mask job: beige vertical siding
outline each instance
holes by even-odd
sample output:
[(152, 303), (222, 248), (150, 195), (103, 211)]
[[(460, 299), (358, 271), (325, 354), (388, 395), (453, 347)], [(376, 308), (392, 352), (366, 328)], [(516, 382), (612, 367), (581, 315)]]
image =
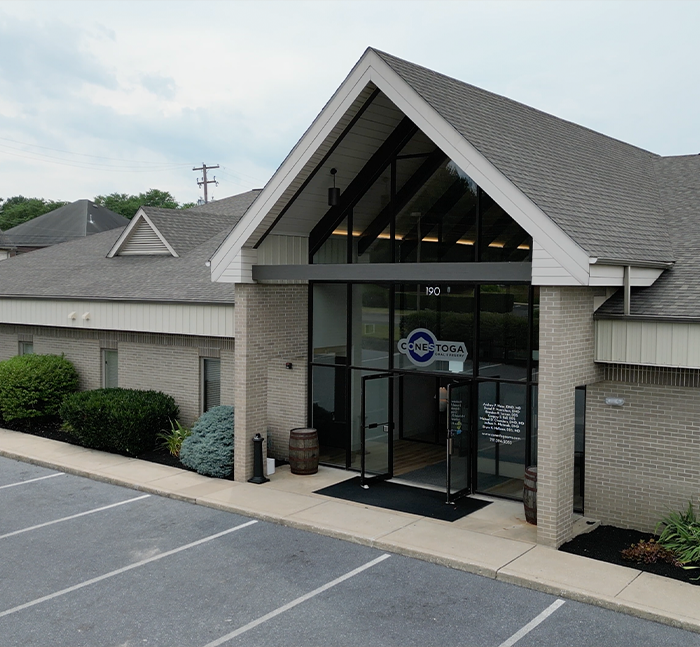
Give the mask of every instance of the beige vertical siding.
[(673, 323), (669, 322), (621, 320), (597, 320), (596, 325), (596, 362), (687, 368), (700, 368), (700, 323)]
[[(181, 334), (203, 336), (234, 337), (233, 305), (168, 304), (164, 303), (35, 299), (0, 299), (0, 323), (64, 327), (73, 329), (130, 330), (153, 333)], [(69, 318), (73, 312), (75, 318)], [(88, 318), (82, 318), (87, 312)]]

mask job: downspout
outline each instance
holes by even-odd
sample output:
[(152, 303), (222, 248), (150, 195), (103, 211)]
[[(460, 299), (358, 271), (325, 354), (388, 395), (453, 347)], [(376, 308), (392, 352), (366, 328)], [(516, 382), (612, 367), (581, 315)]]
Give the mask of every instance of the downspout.
[(631, 312), (631, 266), (624, 266), (624, 293), (623, 308), (624, 316), (630, 316)]

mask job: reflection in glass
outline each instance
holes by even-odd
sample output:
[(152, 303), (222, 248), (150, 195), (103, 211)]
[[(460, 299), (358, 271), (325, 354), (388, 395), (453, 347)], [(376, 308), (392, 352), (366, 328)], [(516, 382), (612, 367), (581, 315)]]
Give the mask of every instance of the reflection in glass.
[(311, 383), (312, 413), (311, 426), (318, 431), (320, 450), (320, 462), (346, 467), (347, 426), (346, 387), (346, 369), (322, 366), (313, 366)]
[(390, 339), (389, 310), (390, 290), (387, 286), (372, 284), (353, 284), (352, 289), (352, 326), (351, 362), (352, 366), (376, 369), (389, 369), (389, 349)]
[[(460, 284), (451, 285), (443, 284), (403, 284), (396, 286), (394, 323), (395, 335), (395, 344), (394, 367), (407, 370), (471, 374), (473, 352), (474, 290), (472, 286)], [(430, 363), (417, 364), (406, 354), (398, 351), (397, 343), (402, 339), (407, 339), (411, 332), (420, 328), (429, 330), (438, 341), (462, 344), (467, 354), (467, 359), (463, 361), (436, 360)]]
[(529, 330), (528, 323), (528, 303), (529, 285), (482, 285), (480, 289), (479, 368), (479, 375), (490, 377), (514, 380), (527, 380), (527, 359)]
[[(360, 470), (362, 466), (362, 435), (364, 426), (365, 442), (365, 470), (368, 475), (386, 474), (389, 470), (389, 431), (391, 423), (390, 406), (390, 391), (392, 380), (388, 375), (356, 370), (351, 370), (351, 378), (353, 389), (351, 408), (351, 468)], [(364, 404), (364, 421), (362, 417), (363, 411)]]
[(345, 364), (347, 357), (347, 284), (314, 284), (313, 289), (313, 316), (312, 329), (313, 361), (317, 363), (330, 364)]
[(532, 237), (498, 205), (495, 201), (482, 190), (480, 194), (480, 207), (481, 219), (479, 253), (479, 261), (484, 262), (524, 262), (532, 259)]
[[(476, 235), (477, 185), (453, 162), (446, 162), (424, 185), (417, 187), (414, 196), (401, 207), (396, 216), (396, 261), (407, 263), (446, 262), (474, 262), (474, 244)], [(396, 166), (415, 164), (415, 160), (399, 160)]]
[(497, 382), (484, 382), (479, 384), (477, 413), (478, 417), (477, 436), (477, 479), (479, 491), (515, 498), (522, 498), (522, 492), (525, 466), (526, 436), (527, 386), (523, 385)]
[(539, 286), (532, 286), (533, 313), (532, 328), (531, 335), (532, 343), (532, 369), (531, 380), (536, 382), (538, 381), (539, 365), (539, 338), (540, 294), (540, 290)]
[(312, 264), (344, 264), (348, 262), (348, 235), (349, 219), (347, 216), (324, 242), (319, 249), (313, 256)]
[(584, 509), (585, 455), (585, 417), (586, 395), (586, 386), (575, 388), (575, 438), (574, 461), (574, 512), (578, 512), (583, 513)]

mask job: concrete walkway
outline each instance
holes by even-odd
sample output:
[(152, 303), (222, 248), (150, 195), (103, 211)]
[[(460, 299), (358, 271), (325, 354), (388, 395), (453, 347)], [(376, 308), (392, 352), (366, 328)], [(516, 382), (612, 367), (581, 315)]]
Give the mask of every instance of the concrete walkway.
[[(205, 477), (191, 472), (6, 430), (0, 429), (0, 455), (78, 475), (290, 526), (449, 566), (566, 598), (589, 603), (700, 633), (700, 587), (536, 545), (536, 528), (525, 522), (522, 504), (500, 500), (452, 523), (321, 496), (313, 491), (352, 477), (355, 473), (321, 467), (315, 476), (293, 476), (287, 467), (278, 468), (268, 484), (255, 485)], [(586, 520), (580, 520), (579, 525), (586, 528)]]

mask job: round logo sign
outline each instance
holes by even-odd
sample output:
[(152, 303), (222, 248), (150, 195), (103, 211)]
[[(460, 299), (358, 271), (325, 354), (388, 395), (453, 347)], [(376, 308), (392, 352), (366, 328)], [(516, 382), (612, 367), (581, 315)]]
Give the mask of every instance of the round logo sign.
[(410, 332), (407, 338), (399, 340), (399, 351), (407, 355), (410, 361), (416, 365), (421, 366), (426, 366), (434, 362), (437, 345), (437, 340), (433, 333), (429, 330), (421, 328), (417, 328)]

